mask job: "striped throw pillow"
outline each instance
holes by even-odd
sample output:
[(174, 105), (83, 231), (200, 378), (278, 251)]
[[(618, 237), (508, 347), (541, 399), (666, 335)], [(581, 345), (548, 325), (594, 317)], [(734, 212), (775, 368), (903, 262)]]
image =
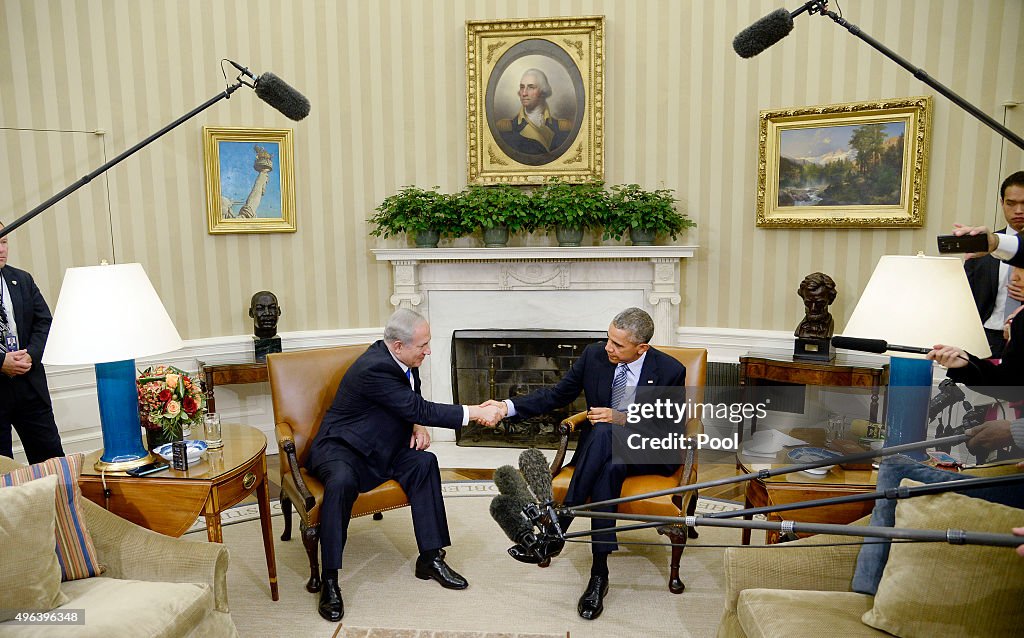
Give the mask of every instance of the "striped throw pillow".
[(30, 466), (18, 469), (0, 476), (0, 488), (23, 484), (48, 475), (56, 475), (58, 479), (56, 495), (56, 554), (61, 567), (62, 581), (76, 580), (99, 575), (104, 570), (99, 564), (96, 550), (86, 526), (81, 503), (82, 498), (78, 481), (84, 454), (79, 453), (64, 457), (58, 457)]

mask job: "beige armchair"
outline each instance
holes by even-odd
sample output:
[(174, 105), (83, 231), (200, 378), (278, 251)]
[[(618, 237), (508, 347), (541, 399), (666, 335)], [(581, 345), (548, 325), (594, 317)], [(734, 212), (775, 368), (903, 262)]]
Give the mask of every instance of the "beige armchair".
[[(60, 589), (70, 600), (55, 611), (84, 609), (87, 622), (84, 626), (62, 627), (60, 635), (109, 637), (146, 635), (202, 637), (233, 637), (238, 635), (229, 613), (227, 587), (228, 549), (220, 544), (169, 537), (145, 529), (115, 515), (86, 499), (81, 499), (82, 511), (104, 572), (101, 576), (61, 583)], [(55, 635), (53, 626), (10, 625), (0, 623), (0, 636), (34, 637)], [(6, 473), (22, 465), (11, 459), (0, 455), (0, 473)]]
[[(622, 486), (621, 497), (631, 496), (678, 487), (697, 482), (697, 451), (691, 448), (677, 471), (672, 476), (650, 475), (631, 476), (627, 478)], [(624, 503), (617, 508), (619, 513), (664, 516), (677, 516), (692, 515), (696, 506), (697, 496), (696, 490), (686, 493)], [(672, 356), (686, 367), (685, 387), (691, 390), (687, 394), (697, 403), (703, 402), (707, 364), (707, 350), (702, 348), (658, 347), (660, 351)], [(559, 428), (561, 435), (560, 445), (552, 464), (553, 486), (555, 502), (563, 502), (573, 472), (573, 467), (563, 465), (567, 451), (569, 434), (577, 428), (590, 427), (590, 423), (586, 419), (586, 412), (581, 412), (562, 421)], [(667, 536), (673, 544), (670, 563), (669, 588), (672, 593), (681, 594), (685, 587), (679, 576), (679, 569), (682, 552), (688, 536), (695, 537), (695, 533), (680, 525), (666, 525), (656, 528), (659, 533)], [(694, 417), (687, 422), (685, 432), (689, 438), (704, 432), (702, 422)]]

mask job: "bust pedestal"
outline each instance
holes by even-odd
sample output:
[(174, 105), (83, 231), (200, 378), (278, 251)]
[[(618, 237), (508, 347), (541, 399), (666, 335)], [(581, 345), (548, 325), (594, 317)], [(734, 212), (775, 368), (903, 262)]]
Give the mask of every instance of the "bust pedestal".
[(281, 339), (278, 335), (273, 337), (263, 338), (253, 337), (254, 348), (255, 352), (255, 360), (261, 362), (266, 360), (266, 356), (271, 353), (278, 353), (282, 351), (281, 346)]
[(794, 348), (794, 359), (829, 362), (835, 359), (835, 350), (831, 343), (831, 338), (796, 337)]

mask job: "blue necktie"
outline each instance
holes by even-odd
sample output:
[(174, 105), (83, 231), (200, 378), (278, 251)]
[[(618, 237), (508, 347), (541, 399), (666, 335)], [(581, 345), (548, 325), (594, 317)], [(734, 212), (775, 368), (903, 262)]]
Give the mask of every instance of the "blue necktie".
[(414, 385), (411, 368), (410, 368), (406, 370), (406, 375), (410, 382), (410, 386), (414, 389)]
[(624, 405), (626, 396), (628, 368), (627, 364), (619, 364), (612, 384), (611, 403), (611, 407), (617, 410), (624, 410), (626, 406)]

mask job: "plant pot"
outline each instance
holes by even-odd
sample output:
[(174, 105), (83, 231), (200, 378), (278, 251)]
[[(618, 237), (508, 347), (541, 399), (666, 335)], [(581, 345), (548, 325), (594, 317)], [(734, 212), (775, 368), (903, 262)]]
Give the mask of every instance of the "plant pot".
[(630, 228), (630, 238), (633, 246), (653, 246), (656, 235), (656, 232), (652, 230), (645, 230), (634, 228)]
[(555, 232), (556, 238), (560, 247), (580, 247), (583, 235), (583, 228), (569, 228), (561, 226), (557, 226)]
[(510, 233), (507, 227), (501, 225), (483, 229), (483, 236), (485, 247), (505, 247), (508, 242)]
[(427, 230), (425, 231), (417, 231), (414, 236), (414, 241), (417, 248), (437, 248), (440, 238), (440, 232), (436, 230)]

